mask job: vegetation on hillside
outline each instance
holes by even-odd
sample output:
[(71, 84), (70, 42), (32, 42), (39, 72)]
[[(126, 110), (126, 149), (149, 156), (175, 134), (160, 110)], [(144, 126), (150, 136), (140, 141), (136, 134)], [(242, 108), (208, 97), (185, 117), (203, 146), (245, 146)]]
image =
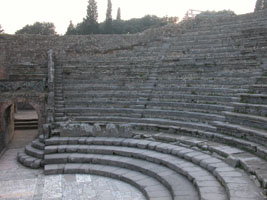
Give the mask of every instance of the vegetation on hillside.
[(25, 26), (21, 29), (15, 32), (17, 33), (14, 34), (31, 34), (48, 35), (56, 35), (55, 26), (53, 23), (47, 22), (37, 22), (32, 25), (27, 25)]
[(97, 4), (95, 0), (89, 0), (87, 9), (87, 17), (83, 19), (82, 22), (75, 25), (71, 21), (67, 30), (66, 35), (76, 35), (99, 34), (126, 34), (131, 33), (129, 34), (141, 32), (147, 29), (157, 27), (163, 26), (169, 24), (173, 24), (178, 22), (178, 17), (167, 17), (160, 18), (156, 16), (152, 15), (147, 15), (142, 18), (126, 20), (122, 20), (121, 15), (121, 9), (118, 7), (116, 19), (113, 21), (112, 14), (112, 4), (111, 0), (107, 0), (107, 5), (106, 18), (104, 22), (98, 23), (97, 19), (98, 13), (97, 8)]

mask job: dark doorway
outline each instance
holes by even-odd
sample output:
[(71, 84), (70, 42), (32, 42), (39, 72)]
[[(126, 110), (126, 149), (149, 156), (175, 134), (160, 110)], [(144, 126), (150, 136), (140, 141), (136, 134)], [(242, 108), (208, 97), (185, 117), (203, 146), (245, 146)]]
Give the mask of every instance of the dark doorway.
[(34, 108), (29, 104), (25, 103), (17, 103), (15, 104), (14, 123), (14, 137), (10, 144), (9, 144), (8, 148), (23, 148), (38, 136), (38, 115)]

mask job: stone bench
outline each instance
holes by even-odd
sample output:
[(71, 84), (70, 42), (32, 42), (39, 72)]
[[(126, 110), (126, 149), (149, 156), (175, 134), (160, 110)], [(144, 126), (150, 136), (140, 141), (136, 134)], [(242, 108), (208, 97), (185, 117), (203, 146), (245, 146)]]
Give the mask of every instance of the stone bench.
[(267, 105), (259, 104), (240, 103), (233, 103), (234, 109), (235, 112), (247, 114), (256, 115), (260, 116), (267, 117)]
[(217, 130), (218, 132), (223, 134), (232, 136), (238, 138), (253, 142), (266, 146), (267, 142), (267, 130), (257, 129), (244, 125), (240, 125), (233, 123), (234, 124), (230, 123), (218, 122), (218, 121), (213, 123), (217, 128)]
[(220, 121), (224, 121), (224, 117), (220, 115), (207, 113), (197, 112), (168, 110), (150, 109), (142, 109), (120, 108), (91, 108), (79, 107), (75, 107), (73, 108), (68, 108), (62, 109), (67, 115), (78, 116), (89, 116), (100, 115), (104, 116), (109, 115), (127, 116), (132, 117), (130, 116), (138, 115), (142, 116), (145, 118), (160, 118), (167, 119), (165, 118), (176, 119), (182, 119), (186, 120), (195, 119), (199, 121), (209, 121), (213, 120)]
[(123, 123), (128, 123), (133, 125), (137, 127), (146, 127), (150, 126), (156, 128), (161, 126), (168, 127), (187, 128), (201, 130), (210, 131), (214, 131), (217, 129), (213, 126), (205, 123), (190, 122), (186, 121), (170, 120), (165, 119), (149, 118), (141, 118), (125, 117), (121, 117), (107, 116), (109, 117), (101, 116), (90, 116), (92, 117), (86, 116), (83, 117), (77, 116), (73, 117), (72, 116), (72, 121), (76, 122), (80, 123), (78, 122), (93, 123), (91, 124), (98, 123), (106, 124), (109, 123), (114, 123), (118, 124)]
[[(70, 108), (95, 108), (130, 108), (134, 109), (140, 108), (152, 110), (152, 109), (157, 110), (163, 110), (192, 111), (207, 113), (220, 113), (223, 111), (233, 111), (234, 109), (235, 108), (229, 106), (216, 104), (193, 103), (177, 102), (172, 102), (148, 101), (143, 102), (141, 101), (138, 102), (134, 101), (114, 101), (107, 99), (105, 102), (102, 98), (102, 100), (94, 100), (89, 99), (85, 100), (81, 100), (73, 101), (67, 100), (64, 102), (67, 109)], [(62, 108), (62, 112), (64, 110), (63, 106)]]
[[(151, 137), (159, 141), (170, 143), (179, 143), (191, 147), (199, 148), (203, 151), (209, 151), (212, 155), (212, 153), (216, 153), (223, 157), (225, 162), (230, 164), (232, 166), (241, 168), (247, 172), (247, 174), (254, 177), (256, 183), (261, 185), (262, 189), (267, 187), (267, 179), (266, 172), (267, 168), (266, 161), (260, 158), (266, 158), (267, 154), (267, 148), (256, 143), (249, 142), (240, 140), (238, 142), (236, 138), (226, 136), (222, 136), (218, 137), (218, 135), (212, 138), (219, 138), (216, 140), (207, 137), (199, 138), (194, 137), (194, 135), (188, 136), (181, 135), (177, 134), (163, 133), (154, 134), (153, 132), (146, 132), (142, 131), (140, 134), (147, 136), (151, 134)], [(232, 144), (234, 146), (228, 146)], [(246, 152), (248, 151), (253, 153)]]
[(267, 130), (267, 117), (265, 117), (254, 115), (245, 114), (230, 112), (223, 112), (226, 118), (226, 121), (230, 123), (237, 124), (243, 126), (251, 127), (254, 128), (263, 130)]
[[(193, 186), (182, 176), (178, 174), (173, 170), (163, 166), (152, 163), (147, 161), (134, 158), (112, 155), (98, 155), (78, 153), (62, 153), (58, 154), (47, 154), (45, 161), (46, 165), (54, 164), (77, 163), (83, 163), (103, 165), (110, 166), (118, 167), (124, 169), (130, 170), (135, 172), (139, 172), (153, 178), (160, 182), (163, 186), (169, 190), (173, 199), (178, 199), (184, 196), (192, 196), (191, 192), (193, 191), (193, 196), (197, 196), (196, 192)], [(184, 193), (183, 189), (188, 188)], [(184, 183), (181, 185), (178, 183)]]
[(250, 87), (250, 91), (257, 94), (266, 94), (267, 92), (267, 84), (259, 84), (255, 85), (251, 85)]
[(267, 95), (263, 94), (240, 94), (241, 100), (239, 100), (243, 103), (258, 104), (266, 104), (267, 100)]
[(53, 164), (45, 166), (45, 175), (58, 174), (76, 174), (80, 173), (85, 174), (90, 174), (108, 177), (120, 180), (132, 185), (141, 191), (147, 199), (156, 200), (171, 200), (172, 197), (168, 190), (159, 182), (157, 180), (150, 177), (144, 174), (130, 170), (124, 169), (118, 167), (93, 164), (82, 164), (69, 163), (65, 164)]
[[(143, 93), (135, 94), (127, 94), (129, 95), (121, 94), (107, 94), (103, 93), (93, 94), (87, 93), (85, 94), (65, 94), (65, 101), (66, 103), (71, 102), (69, 103), (75, 102), (86, 101), (90, 102), (91, 101), (108, 101), (106, 100), (113, 101), (132, 101), (141, 102), (148, 101), (149, 97), (152, 102), (156, 101), (165, 102), (175, 102), (196, 103), (205, 103), (212, 104), (227, 105), (231, 105), (231, 102), (237, 102), (239, 101), (239, 97), (235, 97), (224, 95), (226, 96), (214, 96), (190, 94), (165, 94), (164, 96), (160, 96), (152, 93), (153, 94), (141, 94)], [(145, 99), (147, 100), (140, 100), (140, 98)]]
[[(74, 153), (72, 152), (95, 154), (100, 155), (117, 155), (125, 157), (131, 157), (152, 162), (156, 164), (159, 163), (187, 176), (188, 180), (193, 180), (196, 186), (200, 186), (197, 182), (200, 181), (214, 180), (206, 172), (200, 173), (201, 168), (195, 168), (193, 163), (200, 166), (209, 171), (219, 180), (222, 181), (224, 187), (225, 187), (230, 199), (246, 198), (251, 199), (260, 199), (259, 194), (256, 194), (257, 189), (250, 184), (250, 180), (235, 170), (220, 160), (203, 153), (192, 150), (184, 147), (157, 142), (140, 140), (116, 138), (78, 138), (68, 138), (68, 140), (60, 138), (52, 138), (46, 141), (47, 146), (46, 149), (46, 155), (48, 159), (50, 155), (56, 155), (58, 151), (63, 152)], [(236, 192), (235, 188), (239, 185), (242, 183), (242, 192)], [(184, 162), (176, 161), (179, 157), (191, 162), (186, 164)], [(211, 191), (210, 195), (211, 199), (215, 199)], [(61, 143), (63, 145), (54, 145), (57, 143)], [(234, 183), (230, 180), (236, 180)], [(200, 188), (200, 194), (201, 192), (201, 187)], [(82, 159), (82, 157), (77, 156)], [(214, 186), (214, 181), (212, 185)], [(65, 143), (61, 142), (65, 141)]]

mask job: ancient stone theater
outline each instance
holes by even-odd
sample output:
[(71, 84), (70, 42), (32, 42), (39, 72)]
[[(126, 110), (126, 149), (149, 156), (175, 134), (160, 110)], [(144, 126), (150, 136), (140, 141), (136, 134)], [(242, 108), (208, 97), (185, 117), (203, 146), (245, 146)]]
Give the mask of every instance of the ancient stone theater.
[[(243, 15), (217, 17), (205, 20), (190, 20), (186, 22), (148, 30), (137, 34), (115, 35), (60, 36), (22, 35), (0, 35), (0, 150), (4, 151), (14, 134), (14, 112), (16, 103), (27, 103), (34, 108), (38, 116), (38, 137), (28, 145), (17, 156), (17, 160), (23, 165), (33, 169), (42, 168), (45, 175), (58, 174), (90, 174), (113, 178), (130, 184), (140, 190), (147, 199), (156, 200), (228, 200), (262, 200), (267, 192), (267, 30), (267, 10), (257, 12)], [(195, 191), (185, 189), (185, 185)]]

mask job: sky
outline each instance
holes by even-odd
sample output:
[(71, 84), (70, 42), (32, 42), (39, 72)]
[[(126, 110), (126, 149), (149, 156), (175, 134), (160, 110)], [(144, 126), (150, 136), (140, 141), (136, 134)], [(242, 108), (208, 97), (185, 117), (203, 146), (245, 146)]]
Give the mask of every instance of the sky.
[[(71, 19), (74, 24), (81, 22), (86, 15), (86, 11), (88, 3), (88, 0), (0, 0), (0, 23), (5, 31), (5, 33), (12, 34), (23, 27), (28, 24), (32, 24), (36, 22), (52, 22), (55, 24), (57, 33), (61, 35), (65, 33)], [(148, 14), (152, 15), (156, 15), (160, 17), (166, 16), (177, 16), (181, 19), (189, 9), (199, 10), (204, 11), (208, 10), (212, 11), (231, 10), (238, 14), (253, 12), (255, 6), (256, 0), (111, 0), (112, 2), (113, 18), (116, 18), (117, 8), (121, 7), (121, 16), (123, 20), (142, 17)], [(98, 5), (99, 23), (105, 20), (107, 5), (107, 0), (96, 0)]]

